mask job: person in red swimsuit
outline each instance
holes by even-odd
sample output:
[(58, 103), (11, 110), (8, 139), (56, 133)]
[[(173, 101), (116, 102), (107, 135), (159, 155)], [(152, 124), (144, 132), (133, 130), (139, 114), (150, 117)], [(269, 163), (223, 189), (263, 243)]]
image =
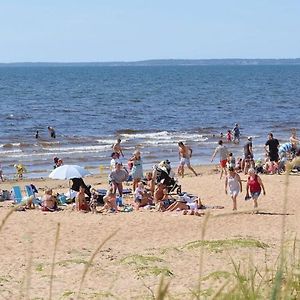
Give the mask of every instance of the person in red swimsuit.
[[(253, 168), (250, 168), (248, 171), (249, 176), (247, 182), (246, 191), (246, 195), (245, 200), (247, 200), (251, 198), (254, 200), (254, 209), (257, 209), (258, 205), (258, 204), (257, 200), (261, 193), (261, 190), (263, 190), (263, 195), (266, 195), (266, 192), (262, 181), (260, 177), (258, 176)], [(250, 190), (251, 197), (249, 196), (249, 192)]]

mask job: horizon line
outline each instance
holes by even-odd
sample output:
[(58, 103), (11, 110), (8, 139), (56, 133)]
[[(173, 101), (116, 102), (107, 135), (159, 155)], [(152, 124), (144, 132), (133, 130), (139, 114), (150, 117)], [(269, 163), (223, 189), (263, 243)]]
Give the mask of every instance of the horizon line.
[(299, 60), (300, 58), (300, 57), (291, 58), (287, 57), (285, 58), (194, 58), (196, 59), (190, 58), (159, 58), (135, 60), (124, 60), (96, 61), (20, 61), (4, 62), (0, 62), (0, 64), (56, 64), (98, 64), (105, 64), (118, 63), (122, 64), (131, 63), (139, 63), (155, 61), (220, 61), (224, 60), (229, 61), (255, 61), (272, 60), (276, 61), (281, 60)]

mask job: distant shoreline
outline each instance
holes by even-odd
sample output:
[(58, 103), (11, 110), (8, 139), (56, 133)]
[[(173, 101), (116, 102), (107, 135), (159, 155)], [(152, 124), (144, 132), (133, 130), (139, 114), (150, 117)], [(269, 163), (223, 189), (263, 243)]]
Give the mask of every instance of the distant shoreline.
[(300, 58), (260, 59), (242, 59), (236, 58), (238, 59), (153, 59), (137, 61), (128, 61), (94, 62), (18, 62), (0, 63), (0, 67), (63, 67), (70, 67), (74, 66), (79, 67), (103, 67), (110, 66), (108, 67), (133, 66), (210, 66), (227, 65), (231, 66), (256, 65), (300, 65)]

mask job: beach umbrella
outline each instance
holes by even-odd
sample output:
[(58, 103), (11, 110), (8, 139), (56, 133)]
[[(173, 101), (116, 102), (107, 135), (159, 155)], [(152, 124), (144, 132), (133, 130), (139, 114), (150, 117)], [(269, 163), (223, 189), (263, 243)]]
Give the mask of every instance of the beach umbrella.
[(91, 174), (91, 173), (82, 167), (81, 167), (77, 165), (65, 165), (58, 167), (52, 171), (49, 175), (49, 178), (56, 179), (64, 180), (68, 179), (69, 180), (73, 178), (81, 178)]

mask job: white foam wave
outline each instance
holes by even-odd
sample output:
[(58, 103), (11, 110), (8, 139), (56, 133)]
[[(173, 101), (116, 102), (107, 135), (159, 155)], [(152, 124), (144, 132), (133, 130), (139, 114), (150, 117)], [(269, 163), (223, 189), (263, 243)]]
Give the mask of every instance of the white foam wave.
[(183, 132), (175, 133), (177, 132), (160, 131), (162, 132), (144, 133), (126, 134), (122, 134), (122, 135), (130, 140), (135, 139), (143, 139), (147, 140), (147, 143), (150, 143), (150, 140), (159, 141), (161, 142), (159, 143), (168, 143), (171, 141), (177, 141), (181, 140), (185, 141), (204, 142), (209, 139), (208, 138), (208, 137), (201, 135), (193, 133)]
[(16, 150), (6, 150), (2, 151), (1, 149), (0, 154), (2, 155), (16, 153), (20, 153), (23, 151), (19, 149), (14, 149)]
[(112, 148), (111, 147), (110, 145), (103, 145), (99, 146), (95, 145), (93, 146), (88, 146), (70, 147), (51, 148), (46, 148), (42, 150), (44, 150), (52, 152), (56, 152), (60, 153), (65, 152), (73, 153), (80, 152), (89, 152), (104, 151)]
[(125, 134), (121, 134), (122, 137), (125, 137), (129, 139), (147, 139), (151, 138), (156, 139), (160, 139), (171, 138), (168, 131), (160, 131), (162, 132), (145, 133), (141, 133)]

